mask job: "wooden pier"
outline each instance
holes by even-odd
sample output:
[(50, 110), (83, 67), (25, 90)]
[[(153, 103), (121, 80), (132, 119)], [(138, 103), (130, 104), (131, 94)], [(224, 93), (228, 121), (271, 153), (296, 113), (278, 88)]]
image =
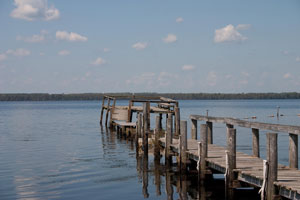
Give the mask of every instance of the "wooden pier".
[[(165, 166), (171, 166), (173, 161), (173, 155), (177, 158), (177, 164), (182, 174), (188, 174), (196, 168), (198, 172), (198, 182), (204, 182), (211, 175), (215, 173), (222, 173), (225, 177), (225, 195), (226, 199), (234, 199), (235, 190), (246, 185), (253, 187), (260, 188), (261, 195), (261, 199), (281, 199), (281, 197), (292, 199), (300, 199), (300, 172), (298, 169), (298, 136), (300, 133), (300, 126), (294, 126), (264, 123), (247, 121), (233, 118), (204, 116), (198, 115), (190, 115), (191, 125), (191, 138), (187, 137), (187, 121), (180, 121), (180, 114), (178, 104), (175, 103), (174, 109), (170, 110), (166, 113), (167, 117), (165, 130), (161, 127), (161, 115), (156, 116), (155, 131), (150, 131), (150, 113), (156, 113), (161, 114), (161, 111), (157, 112), (153, 109), (149, 109), (151, 101), (142, 101), (143, 107), (135, 109), (131, 105), (131, 110), (138, 112), (135, 128), (131, 133), (132, 138), (136, 141), (137, 155), (139, 152), (139, 141), (142, 140), (141, 147), (144, 156), (148, 157), (148, 149), (150, 145), (153, 149), (155, 160), (159, 162), (162, 153), (165, 158)], [(252, 134), (252, 155), (236, 151), (236, 138), (238, 134), (235, 127), (242, 127), (249, 128), (249, 133)], [(285, 166), (278, 164), (278, 147), (277, 140), (278, 134), (288, 134), (289, 138), (289, 166)], [(227, 146), (223, 147), (213, 144), (213, 126), (215, 123), (222, 124), (226, 127), (227, 142)], [(260, 130), (273, 131), (266, 134), (266, 160), (260, 159), (260, 149), (259, 138), (264, 135), (259, 134)], [(118, 130), (118, 134), (125, 134), (126, 128)], [(199, 127), (198, 122), (202, 122)], [(175, 131), (172, 130), (175, 125)], [(173, 119), (173, 115), (177, 116)]]

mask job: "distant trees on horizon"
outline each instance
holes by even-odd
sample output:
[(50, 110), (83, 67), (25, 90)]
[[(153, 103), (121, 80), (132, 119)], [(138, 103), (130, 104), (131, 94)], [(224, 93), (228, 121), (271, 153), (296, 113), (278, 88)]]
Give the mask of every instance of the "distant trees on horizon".
[(68, 94), (59, 94), (37, 93), (9, 93), (3, 94), (5, 93), (0, 94), (0, 101), (57, 101), (80, 100), (101, 100), (104, 95), (113, 96), (117, 96), (118, 99), (129, 99), (133, 97), (137, 98), (150, 97), (155, 97), (160, 96), (178, 100), (223, 100), (246, 99), (300, 99), (300, 93), (294, 92), (286, 92), (284, 93), (90, 93)]

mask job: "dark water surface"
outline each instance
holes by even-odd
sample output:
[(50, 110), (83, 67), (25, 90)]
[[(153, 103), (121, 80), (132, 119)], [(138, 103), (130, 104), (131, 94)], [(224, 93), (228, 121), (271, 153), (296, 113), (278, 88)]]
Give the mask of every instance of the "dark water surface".
[[(154, 166), (153, 159), (150, 155), (148, 171), (143, 171), (144, 162), (142, 158), (136, 158), (135, 147), (131, 142), (118, 138), (116, 134), (99, 127), (100, 102), (94, 101), (68, 101), (66, 102), (0, 102), (0, 199), (142, 199), (146, 196), (150, 199), (167, 199), (166, 191), (170, 194), (169, 181), (176, 185), (176, 173), (166, 174), (161, 167)], [(208, 109), (211, 116), (227, 116), (241, 118), (256, 116), (256, 121), (296, 125), (300, 126), (300, 104), (300, 100), (243, 100), (221, 101), (180, 101), (181, 115), (181, 120), (187, 120), (190, 114), (200, 114), (205, 115)], [(251, 153), (251, 130), (238, 127), (237, 132), (238, 151)], [(278, 139), (279, 143), (279, 163), (288, 164), (288, 139), (287, 134), (280, 134)], [(214, 143), (225, 146), (225, 126), (221, 124), (214, 124)], [(262, 157), (265, 157), (265, 132), (261, 130), (261, 149)], [(280, 106), (280, 113), (284, 114), (280, 119), (267, 117), (269, 115), (276, 115), (276, 106)], [(190, 198), (197, 198), (191, 189), (195, 186), (191, 178), (189, 188), (190, 192), (186, 195)], [(174, 199), (179, 199), (181, 194), (174, 184), (172, 187)], [(157, 195), (158, 189), (154, 179), (160, 174), (160, 196)], [(218, 195), (218, 187), (213, 197), (217, 199), (223, 197)], [(147, 175), (148, 185), (144, 182)], [(123, 100), (122, 105), (128, 102)]]

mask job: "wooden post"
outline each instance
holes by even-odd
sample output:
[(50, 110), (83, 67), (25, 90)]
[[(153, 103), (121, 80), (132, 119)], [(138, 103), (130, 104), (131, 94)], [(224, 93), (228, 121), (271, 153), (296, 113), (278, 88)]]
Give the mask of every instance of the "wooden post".
[(207, 132), (208, 138), (207, 141), (208, 139), (208, 144), (213, 144), (213, 123), (211, 122), (206, 121), (208, 122), (206, 122), (207, 126)]
[(289, 134), (289, 167), (291, 168), (298, 169), (298, 135), (294, 134)]
[(101, 113), (100, 118), (100, 124), (102, 125), (103, 118), (104, 106), (105, 100), (105, 96), (103, 96), (102, 101)]
[(170, 146), (172, 142), (172, 137), (171, 133), (172, 127), (172, 119), (169, 115), (167, 122), (167, 128), (165, 136), (165, 164), (168, 166), (170, 166), (172, 159), (171, 153), (170, 150)]
[(132, 107), (132, 105), (133, 103), (131, 99), (129, 102), (128, 111), (128, 113), (127, 122), (131, 122), (132, 120), (132, 109), (131, 111)]
[(225, 177), (226, 175), (225, 182), (225, 193), (226, 199), (233, 199), (234, 195), (233, 187), (233, 183), (235, 179), (234, 175), (234, 171), (233, 171), (236, 167), (236, 129), (230, 128), (228, 128), (227, 131), (227, 146), (226, 157), (227, 161), (226, 165), (226, 172)]
[(207, 152), (208, 148), (207, 139), (208, 141), (207, 134), (207, 125), (205, 124), (201, 124), (200, 126), (200, 130), (201, 146), (201, 153), (200, 168), (201, 170), (200, 175), (200, 179), (203, 180), (205, 179), (206, 164)]
[(268, 133), (266, 134), (267, 138), (267, 144), (266, 146), (267, 150), (266, 154), (268, 163), (269, 163), (268, 175), (267, 184), (267, 189), (266, 194), (267, 200), (275, 199), (274, 198), (274, 197), (276, 193), (274, 185), (274, 182), (277, 181), (278, 169), (278, 155), (277, 138), (278, 134), (276, 133)]
[(113, 100), (113, 103), (111, 111), (110, 120), (109, 127), (112, 127), (112, 117), (115, 109), (116, 99), (115, 97)]
[(148, 118), (147, 127), (149, 133), (150, 129), (150, 102), (148, 102), (150, 101), (146, 102), (146, 105)]
[(110, 98), (108, 98), (107, 109), (106, 115), (105, 126), (107, 126), (108, 118), (109, 113), (110, 109)]
[(156, 127), (154, 131), (155, 140), (154, 145), (154, 159), (159, 161), (160, 159), (160, 154), (159, 139), (160, 138), (159, 133), (160, 135), (159, 129), (159, 125), (160, 121), (159, 116), (156, 116)]
[(170, 140), (170, 144), (172, 144), (173, 140), (173, 117), (172, 113), (168, 113), (168, 122), (170, 127), (169, 130), (170, 128), (169, 132), (170, 130), (170, 135), (171, 139)]
[(175, 107), (175, 136), (178, 137), (180, 133), (180, 109), (179, 107)]
[(258, 157), (260, 157), (260, 153), (259, 140), (259, 129), (252, 128), (252, 144), (253, 156)]
[(137, 125), (136, 130), (135, 140), (136, 144), (136, 148), (138, 148), (139, 144), (138, 144), (140, 136), (141, 138), (142, 128), (142, 114), (140, 113), (138, 113)]
[(159, 126), (159, 128), (158, 126), (160, 132), (162, 129), (162, 114), (160, 112), (159, 117), (159, 121), (160, 119)]
[(148, 157), (148, 132), (149, 134), (148, 123), (149, 119), (148, 118), (147, 107), (147, 103), (144, 103), (143, 106), (143, 145), (144, 157), (147, 154)]
[(197, 140), (197, 120), (192, 119), (191, 122), (192, 122), (191, 131), (191, 138)]
[(187, 121), (180, 121), (180, 128), (181, 126), (180, 133), (180, 156), (181, 166), (181, 170), (185, 172), (187, 168), (187, 152), (186, 154), (187, 148)]

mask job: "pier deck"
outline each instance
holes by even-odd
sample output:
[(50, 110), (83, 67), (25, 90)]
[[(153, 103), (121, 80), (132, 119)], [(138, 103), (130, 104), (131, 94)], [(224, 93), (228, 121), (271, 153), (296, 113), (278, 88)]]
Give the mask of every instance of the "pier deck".
[[(263, 159), (256, 157), (240, 152), (236, 152), (236, 168), (234, 169), (236, 176), (239, 181), (245, 182), (252, 185), (257, 187), (261, 187), (263, 182)], [(296, 199), (300, 199), (300, 171), (283, 165), (278, 165), (278, 174), (277, 181), (273, 183), (277, 188), (280, 195), (287, 198)], [(208, 149), (206, 161), (206, 166), (211, 169), (215, 170), (221, 173), (225, 173), (226, 167), (226, 160), (225, 155), (226, 148), (212, 144), (208, 144)], [(199, 159), (198, 152), (198, 144), (199, 140), (189, 139), (187, 142), (188, 152), (187, 150), (187, 155), (189, 159), (196, 161)], [(175, 153), (179, 153), (179, 144), (177, 139), (173, 139), (171, 146), (171, 150)], [(165, 138), (160, 138), (160, 145), (165, 148)]]

